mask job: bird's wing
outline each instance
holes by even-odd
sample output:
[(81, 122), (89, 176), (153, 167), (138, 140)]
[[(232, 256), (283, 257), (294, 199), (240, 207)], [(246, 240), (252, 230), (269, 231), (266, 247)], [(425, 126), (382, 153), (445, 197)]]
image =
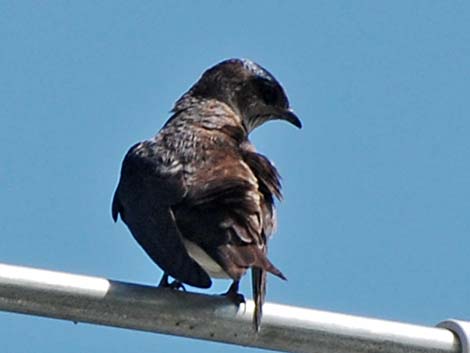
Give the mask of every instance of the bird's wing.
[[(243, 158), (254, 174), (258, 181), (260, 191), (263, 196), (261, 205), (263, 221), (263, 232), (266, 244), (263, 248), (264, 253), (267, 257), (268, 248), (267, 239), (270, 237), (276, 226), (276, 219), (273, 196), (282, 199), (280, 177), (276, 169), (266, 157), (249, 149), (243, 150)], [(255, 330), (259, 331), (261, 323), (262, 309), (266, 294), (266, 277), (267, 273), (265, 269), (257, 267), (253, 267), (251, 271), (253, 297), (255, 302), (255, 310), (253, 320)]]
[(180, 281), (196, 287), (207, 288), (211, 285), (210, 277), (188, 254), (183, 244), (180, 232), (176, 224), (172, 207), (182, 200), (186, 191), (183, 182), (181, 167), (176, 161), (164, 160), (152, 142), (148, 141), (133, 146), (127, 154), (123, 162), (120, 181), (114, 196), (112, 207), (112, 215), (115, 221), (119, 214), (137, 241), (157, 265), (161, 267), (163, 271)]
[(274, 206), (274, 196), (280, 201), (282, 198), (280, 176), (277, 170), (265, 156), (256, 152), (247, 149), (242, 151), (243, 159), (247, 165), (248, 165), (258, 181), (259, 190), (263, 197), (261, 204), (263, 219), (263, 232), (267, 239), (270, 237), (275, 229), (276, 225), (276, 218)]
[(282, 273), (269, 261), (266, 255), (266, 236), (264, 230), (264, 196), (260, 191), (258, 181), (255, 175), (238, 151), (228, 148), (222, 148), (217, 150), (213, 150), (208, 154), (205, 163), (193, 173), (187, 185), (191, 185), (183, 202), (174, 208), (177, 223), (182, 233), (183, 237), (195, 243), (217, 262), (233, 279), (238, 280), (246, 271), (250, 267), (259, 267), (283, 278)]

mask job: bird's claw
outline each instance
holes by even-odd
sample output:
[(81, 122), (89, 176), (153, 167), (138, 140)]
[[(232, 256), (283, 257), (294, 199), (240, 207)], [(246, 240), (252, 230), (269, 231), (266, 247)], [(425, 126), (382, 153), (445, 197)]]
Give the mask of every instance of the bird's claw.
[(181, 290), (186, 292), (186, 288), (184, 287), (183, 283), (177, 280), (175, 280), (170, 283), (168, 280), (169, 276), (166, 274), (165, 273), (160, 281), (158, 286), (164, 288), (168, 288), (176, 290)]
[(185, 292), (186, 292), (186, 288), (184, 286), (182, 282), (175, 280), (173, 282), (169, 283), (167, 287), (176, 290), (181, 290)]
[(240, 293), (238, 293), (239, 285), (238, 281), (234, 281), (227, 291), (221, 295), (224, 296), (234, 303), (234, 304), (238, 306), (246, 303), (245, 297)]
[(227, 292), (222, 294), (222, 296), (224, 296), (227, 298), (236, 305), (238, 306), (242, 304), (245, 304), (246, 302), (244, 295), (240, 293), (236, 293)]

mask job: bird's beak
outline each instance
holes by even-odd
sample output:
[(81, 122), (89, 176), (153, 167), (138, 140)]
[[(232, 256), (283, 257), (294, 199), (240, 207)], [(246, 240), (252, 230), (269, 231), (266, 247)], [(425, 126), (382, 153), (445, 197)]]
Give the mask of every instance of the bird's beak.
[(289, 122), (295, 126), (299, 128), (303, 127), (302, 126), (302, 124), (300, 120), (294, 113), (291, 109), (287, 109), (279, 112), (276, 114), (276, 118), (283, 120), (285, 120)]

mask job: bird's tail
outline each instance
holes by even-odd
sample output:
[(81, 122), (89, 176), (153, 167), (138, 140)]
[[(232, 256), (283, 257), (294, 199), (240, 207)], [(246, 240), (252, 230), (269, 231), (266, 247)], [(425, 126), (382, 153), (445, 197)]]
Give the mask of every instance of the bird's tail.
[(262, 307), (264, 303), (266, 294), (266, 275), (267, 275), (266, 271), (262, 269), (257, 267), (252, 267), (252, 282), (253, 298), (255, 305), (253, 319), (253, 325), (256, 332), (259, 332), (261, 323), (262, 313)]

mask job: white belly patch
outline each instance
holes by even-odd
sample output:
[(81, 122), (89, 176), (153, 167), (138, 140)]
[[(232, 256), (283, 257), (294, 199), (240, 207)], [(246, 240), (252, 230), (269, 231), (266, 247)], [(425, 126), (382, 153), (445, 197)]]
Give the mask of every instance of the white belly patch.
[(203, 249), (193, 242), (183, 238), (183, 243), (190, 257), (196, 261), (211, 277), (216, 278), (230, 278), (230, 276), (222, 269), (220, 265), (215, 262)]

